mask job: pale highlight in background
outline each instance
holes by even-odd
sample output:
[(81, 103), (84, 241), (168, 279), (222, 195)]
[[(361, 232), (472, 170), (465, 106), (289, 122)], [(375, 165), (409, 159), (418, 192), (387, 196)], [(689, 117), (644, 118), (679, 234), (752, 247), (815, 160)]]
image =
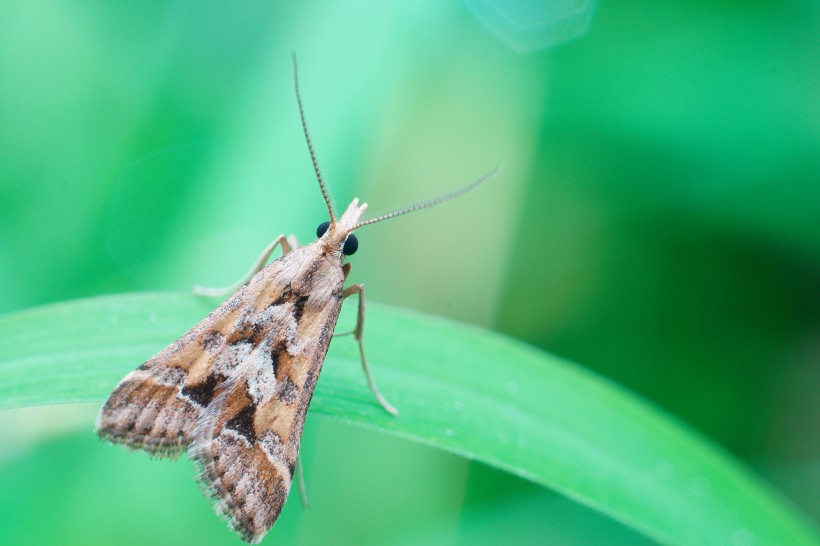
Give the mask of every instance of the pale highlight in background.
[(520, 52), (528, 52), (546, 49), (582, 36), (587, 32), (596, 6), (596, 0), (550, 0), (546, 1), (534, 0), (464, 0), (465, 7), (498, 38), (513, 49)]

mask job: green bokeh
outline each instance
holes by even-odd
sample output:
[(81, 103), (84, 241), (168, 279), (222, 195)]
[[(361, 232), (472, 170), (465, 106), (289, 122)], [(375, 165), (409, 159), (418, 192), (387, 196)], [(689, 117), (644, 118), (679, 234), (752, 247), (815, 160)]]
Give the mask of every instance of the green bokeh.
[[(640, 393), (718, 441), (759, 471), (812, 517), (820, 519), (820, 227), (820, 12), (815, 2), (599, 3), (586, 36), (550, 49), (522, 54), (508, 48), (457, 3), (235, 2), (76, 3), (40, 0), (0, 5), (0, 312), (103, 293), (227, 283), (242, 274), (265, 244), (284, 231), (308, 241), (324, 214), (302, 137), (292, 89), (290, 51), (299, 53), (303, 97), (325, 175), (340, 206), (359, 194), (375, 212), (446, 192), (504, 162), (503, 174), (478, 192), (435, 210), (362, 230), (351, 280), (366, 283), (370, 298), (489, 326), (570, 358)], [(306, 544), (495, 544), (511, 537), (515, 543), (637, 544), (641, 537), (610, 521), (527, 483), (435, 451), (366, 432), (309, 421), (304, 448), (313, 507), (305, 513), (292, 501), (271, 536)], [(0, 544), (93, 544), (157, 542), (237, 544), (198, 496), (188, 463), (168, 464), (98, 444), (90, 433), (93, 411), (69, 420), (65, 410), (41, 410), (47, 417), (4, 416), (0, 453)], [(122, 491), (122, 506), (101, 502), (99, 494), (116, 487)]]

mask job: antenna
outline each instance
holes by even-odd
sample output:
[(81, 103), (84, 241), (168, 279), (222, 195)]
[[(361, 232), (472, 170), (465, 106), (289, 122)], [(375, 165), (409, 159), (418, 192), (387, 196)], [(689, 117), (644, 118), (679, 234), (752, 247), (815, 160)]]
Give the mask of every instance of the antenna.
[(299, 89), (297, 61), (295, 51), (292, 55), (294, 80), (295, 89), (301, 122), (312, 162), (322, 194), (328, 209), (331, 224), (335, 224), (336, 220), (334, 215), (332, 206), (327, 189), (325, 185), (315, 152), (313, 146), (305, 116)]
[(458, 197), (474, 189), (493, 177), (501, 170), (501, 163), (497, 167), (477, 180), (462, 188), (447, 194), (434, 198), (423, 201), (386, 213), (374, 218), (366, 220), (355, 225), (352, 229), (356, 229), (360, 227), (382, 221), (391, 218), (431, 207)]

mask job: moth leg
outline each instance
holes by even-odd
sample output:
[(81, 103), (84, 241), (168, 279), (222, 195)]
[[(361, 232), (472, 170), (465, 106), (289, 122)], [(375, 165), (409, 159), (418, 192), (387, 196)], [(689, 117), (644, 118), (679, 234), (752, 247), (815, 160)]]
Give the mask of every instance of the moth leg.
[(300, 497), (301, 502), (303, 509), (309, 508), (309, 505), (306, 488), (304, 477), (304, 473), (302, 464), (301, 460), (301, 456), (297, 455), (295, 466), (297, 483), (299, 491)]
[(284, 256), (297, 246), (290, 243), (296, 243), (295, 236), (291, 236), (290, 240), (282, 234), (266, 247), (257, 259), (246, 275), (236, 282), (228, 286), (216, 288), (209, 288), (196, 285), (193, 288), (193, 292), (197, 295), (209, 297), (223, 297), (231, 294), (251, 279), (257, 273), (262, 270), (277, 246), (281, 245)]
[[(343, 264), (342, 269), (345, 281), (346, 281), (352, 267), (350, 262)], [(338, 337), (350, 335), (354, 333), (354, 330), (340, 333), (333, 332), (333, 337)]]
[[(296, 235), (294, 234), (290, 234), (286, 239), (292, 249), (298, 248), (299, 246)], [(288, 253), (284, 251), (284, 246), (283, 248), (283, 255)]]
[(345, 289), (343, 293), (343, 298), (346, 298), (353, 294), (358, 294), (359, 298), (356, 324), (352, 333), (358, 344), (362, 364), (365, 375), (370, 388), (380, 405), (389, 413), (394, 416), (398, 415), (398, 410), (389, 403), (380, 392), (371, 374), (367, 361), (362, 337), (365, 312), (365, 296), (363, 284), (355, 284)]

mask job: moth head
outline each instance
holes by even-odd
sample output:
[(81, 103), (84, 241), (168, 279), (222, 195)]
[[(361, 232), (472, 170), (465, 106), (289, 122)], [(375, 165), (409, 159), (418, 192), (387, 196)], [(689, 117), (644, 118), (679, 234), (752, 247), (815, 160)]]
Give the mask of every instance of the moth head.
[(348, 208), (338, 220), (325, 221), (317, 227), (317, 237), (324, 241), (325, 247), (332, 251), (337, 251), (347, 256), (354, 254), (358, 248), (358, 241), (356, 237), (352, 232), (358, 225), (360, 219), (367, 207), (366, 203), (359, 204), (358, 197), (351, 202)]

